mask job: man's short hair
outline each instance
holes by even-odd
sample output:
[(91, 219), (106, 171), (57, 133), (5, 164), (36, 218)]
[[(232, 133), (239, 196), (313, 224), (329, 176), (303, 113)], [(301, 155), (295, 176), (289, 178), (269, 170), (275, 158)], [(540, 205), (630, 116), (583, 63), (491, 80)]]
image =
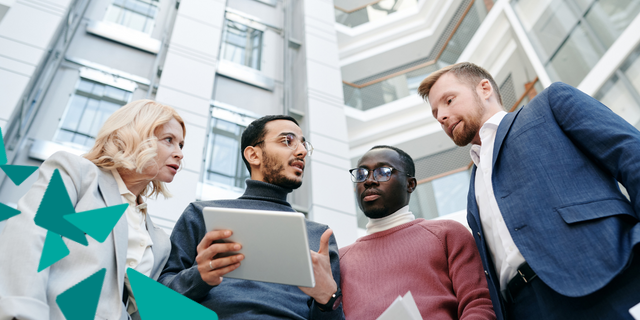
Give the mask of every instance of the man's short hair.
[(246, 159), (244, 155), (244, 150), (249, 146), (254, 146), (263, 140), (266, 133), (265, 127), (267, 123), (276, 120), (286, 120), (294, 122), (295, 124), (299, 126), (298, 122), (292, 117), (287, 115), (268, 115), (251, 122), (244, 131), (241, 138), (241, 155), (244, 162), (250, 174), (251, 173), (251, 169), (250, 165)]
[(455, 75), (457, 79), (467, 84), (474, 90), (479, 83), (484, 79), (488, 79), (497, 97), (499, 104), (502, 105), (502, 100), (498, 85), (488, 71), (481, 67), (469, 62), (461, 62), (443, 68), (434, 72), (422, 81), (418, 89), (418, 93), (423, 99), (428, 100), (428, 96), (432, 87), (441, 76), (449, 72)]
[(413, 160), (410, 155), (409, 155), (405, 152), (397, 147), (385, 145), (378, 145), (373, 147), (369, 150), (369, 151), (377, 149), (389, 149), (393, 150), (398, 153), (403, 164), (403, 166), (402, 170), (406, 173), (410, 175), (411, 177), (415, 177), (415, 165)]

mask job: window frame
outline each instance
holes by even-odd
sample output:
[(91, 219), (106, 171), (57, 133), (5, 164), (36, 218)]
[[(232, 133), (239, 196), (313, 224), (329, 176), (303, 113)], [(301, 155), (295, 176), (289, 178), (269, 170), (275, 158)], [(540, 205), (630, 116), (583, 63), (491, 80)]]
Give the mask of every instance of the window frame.
[[(68, 100), (67, 104), (63, 113), (60, 118), (58, 125), (51, 141), (58, 144), (71, 147), (75, 149), (86, 150), (90, 148), (85, 145), (62, 139), (60, 135), (64, 132), (69, 132), (73, 134), (78, 134), (94, 139), (96, 138), (84, 132), (70, 130), (63, 127), (65, 121), (69, 115), (71, 105), (76, 96), (80, 96), (99, 101), (105, 101), (117, 104), (121, 107), (126, 104), (132, 101), (134, 93), (138, 86), (135, 82), (120, 78), (112, 74), (107, 74), (103, 72), (83, 67), (79, 69), (79, 76), (74, 88), (73, 92)], [(98, 96), (90, 92), (83, 91), (79, 88), (83, 80), (122, 90), (129, 93), (125, 100), (120, 100), (104, 95)], [(83, 107), (83, 113), (87, 108), (86, 103)], [(81, 119), (78, 119), (78, 125), (80, 125)]]

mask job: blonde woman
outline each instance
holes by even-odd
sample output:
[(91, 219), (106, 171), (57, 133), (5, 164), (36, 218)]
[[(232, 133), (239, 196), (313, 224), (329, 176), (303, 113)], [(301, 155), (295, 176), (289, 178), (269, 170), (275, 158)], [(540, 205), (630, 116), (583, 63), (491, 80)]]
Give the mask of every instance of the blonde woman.
[[(105, 267), (106, 271), (95, 319), (128, 319), (131, 314), (136, 315), (135, 303), (128, 293), (128, 282), (125, 278), (126, 269), (130, 267), (154, 279), (158, 277), (169, 255), (170, 243), (167, 235), (153, 224), (146, 210), (145, 198), (158, 195), (169, 196), (165, 183), (171, 182), (179, 168), (183, 155), (181, 150), (184, 144), (185, 126), (182, 119), (173, 108), (148, 100), (138, 100), (125, 105), (108, 118), (98, 135), (92, 149), (82, 157), (59, 151), (40, 166), (38, 180), (18, 204), (21, 214), (8, 220), (4, 230), (0, 235), (0, 319), (66, 319), (55, 301), (58, 295)], [(128, 208), (104, 242), (100, 243), (90, 237), (86, 237), (89, 244), (85, 246), (63, 237), (70, 251), (69, 255), (44, 270), (37, 272), (47, 230), (35, 225), (34, 217), (55, 169), (59, 170), (70, 198), (77, 212), (128, 203)]]

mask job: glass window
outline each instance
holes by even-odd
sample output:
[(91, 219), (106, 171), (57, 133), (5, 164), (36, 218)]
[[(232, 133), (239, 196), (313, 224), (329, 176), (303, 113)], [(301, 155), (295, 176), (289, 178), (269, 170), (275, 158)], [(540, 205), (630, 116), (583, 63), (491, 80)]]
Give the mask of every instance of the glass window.
[(55, 136), (54, 141), (73, 144), (88, 148), (94, 145), (96, 135), (108, 117), (119, 108), (130, 101), (132, 94), (131, 92), (96, 82), (87, 79), (81, 78), (71, 99), (62, 119), (60, 127)]
[(615, 71), (611, 78), (608, 79), (603, 86), (594, 96), (597, 99), (607, 106), (613, 111), (635, 126), (640, 128), (640, 46), (638, 46), (627, 58), (618, 70)]
[(223, 59), (255, 69), (260, 70), (261, 53), (263, 32), (261, 31), (231, 20), (226, 20), (226, 24), (224, 33), (224, 37), (221, 49)]
[(205, 180), (209, 183), (220, 184), (237, 188), (245, 189), (245, 180), (250, 177), (249, 172), (244, 163), (242, 158), (240, 149), (241, 143), (241, 135), (245, 128), (244, 126), (228, 121), (213, 117), (211, 125), (211, 131), (207, 153)]
[(552, 0), (548, 1), (526, 0), (515, 0), (512, 4), (538, 55), (545, 66), (553, 81), (562, 81), (577, 87), (587, 74), (637, 15), (640, 11), (640, 1), (634, 0)]
[(112, 22), (125, 26), (129, 28), (149, 34), (152, 32), (155, 22), (155, 17), (158, 10), (158, 0), (115, 0), (108, 9), (104, 20)]

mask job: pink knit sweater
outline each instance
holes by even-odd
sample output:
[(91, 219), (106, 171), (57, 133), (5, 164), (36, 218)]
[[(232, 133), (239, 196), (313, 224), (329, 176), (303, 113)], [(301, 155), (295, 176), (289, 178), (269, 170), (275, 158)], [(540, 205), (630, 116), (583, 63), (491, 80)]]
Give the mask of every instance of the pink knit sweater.
[(411, 292), (424, 319), (496, 319), (494, 313), (480, 257), (470, 232), (458, 222), (447, 220), (431, 220), (418, 219), (387, 230), (362, 237), (353, 244), (340, 249), (341, 285), (343, 296), (343, 308), (347, 320), (376, 319), (399, 295), (404, 296), (407, 291)]

